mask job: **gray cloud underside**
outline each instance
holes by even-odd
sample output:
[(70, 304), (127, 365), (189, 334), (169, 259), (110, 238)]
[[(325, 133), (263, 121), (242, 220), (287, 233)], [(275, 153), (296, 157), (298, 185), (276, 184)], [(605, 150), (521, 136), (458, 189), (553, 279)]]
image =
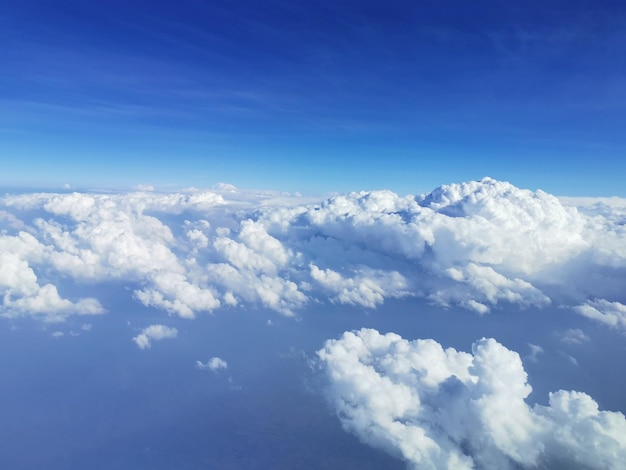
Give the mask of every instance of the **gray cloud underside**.
[(596, 402), (586, 393), (562, 390), (549, 394), (549, 404), (529, 406), (526, 401), (531, 389), (519, 355), (492, 339), (482, 339), (473, 345), (472, 354), (444, 348), (434, 340), (408, 341), (393, 333), (383, 335), (373, 329), (363, 329), (357, 332), (347, 332), (338, 340), (329, 340), (317, 354), (328, 378), (328, 396), (344, 427), (365, 442), (406, 460), (413, 469), (525, 468), (569, 468), (620, 469), (626, 460), (626, 419), (622, 413), (599, 410)]
[(134, 295), (140, 303), (186, 318), (227, 306), (260, 305), (290, 316), (310, 302), (326, 301), (372, 308), (393, 297), (420, 296), (442, 306), (458, 306), (483, 314), (504, 303), (524, 306), (560, 305), (617, 329), (626, 327), (626, 225), (622, 203), (594, 204), (559, 199), (541, 191), (533, 192), (487, 178), (480, 181), (444, 186), (422, 196), (401, 196), (389, 191), (351, 193), (312, 203), (301, 198), (262, 192), (251, 193), (225, 187), (210, 191), (190, 190), (175, 194), (140, 192), (121, 194), (39, 194), (8, 195), (0, 199), (0, 240), (2, 312), (5, 316), (35, 315), (50, 321), (61, 320), (69, 315), (104, 313), (102, 299), (76, 297), (61, 291), (57, 278), (83, 284), (117, 280), (137, 286)]

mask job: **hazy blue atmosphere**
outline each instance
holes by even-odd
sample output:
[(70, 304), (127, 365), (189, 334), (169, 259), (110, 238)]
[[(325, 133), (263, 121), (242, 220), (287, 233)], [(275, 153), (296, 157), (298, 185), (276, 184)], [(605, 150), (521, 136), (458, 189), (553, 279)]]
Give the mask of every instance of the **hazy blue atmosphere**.
[(620, 2), (551, 2), (317, 1), (8, 1), (0, 4), (0, 402), (0, 468), (24, 470), (142, 469), (621, 469), (626, 459), (626, 184), (626, 86), (626, 6)]

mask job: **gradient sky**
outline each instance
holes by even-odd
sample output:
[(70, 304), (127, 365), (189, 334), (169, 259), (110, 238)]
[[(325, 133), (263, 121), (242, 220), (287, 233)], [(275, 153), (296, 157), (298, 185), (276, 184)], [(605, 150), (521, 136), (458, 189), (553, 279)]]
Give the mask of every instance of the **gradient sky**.
[(372, 1), (214, 0), (50, 1), (6, 0), (0, 6), (0, 184), (4, 187), (101, 187), (126, 188), (145, 183), (164, 188), (205, 187), (224, 181), (238, 186), (307, 192), (341, 191), (388, 188), (401, 193), (421, 193), (444, 183), (480, 178), (485, 175), (561, 195), (625, 196), (626, 154), (626, 28), (626, 3), (614, 1), (546, 1), (510, 2)]

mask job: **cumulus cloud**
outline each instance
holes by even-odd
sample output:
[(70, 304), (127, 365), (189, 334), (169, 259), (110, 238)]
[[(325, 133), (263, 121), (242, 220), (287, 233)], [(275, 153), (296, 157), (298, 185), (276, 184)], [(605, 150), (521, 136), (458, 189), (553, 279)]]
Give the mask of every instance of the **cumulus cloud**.
[(195, 364), (196, 369), (201, 370), (208, 370), (216, 372), (222, 369), (227, 369), (228, 365), (226, 361), (218, 357), (211, 357), (206, 363), (200, 362), (202, 361), (197, 360)]
[(85, 298), (74, 301), (61, 297), (56, 286), (51, 283), (41, 284), (38, 277), (31, 264), (40, 262), (46, 257), (47, 247), (41, 243), (32, 235), (21, 230), (17, 235), (13, 236), (4, 235), (0, 237), (0, 293), (3, 297), (2, 304), (2, 315), (8, 317), (31, 315), (37, 316), (47, 321), (60, 321), (72, 314), (100, 314), (105, 311), (98, 300), (93, 298)]
[(140, 334), (132, 338), (140, 349), (146, 349), (151, 347), (152, 341), (159, 341), (164, 339), (177, 337), (178, 333), (177, 329), (160, 324), (154, 324), (143, 329)]
[(362, 441), (406, 460), (412, 468), (426, 469), (515, 468), (620, 468), (626, 460), (626, 419), (622, 413), (599, 410), (597, 403), (586, 393), (562, 390), (549, 394), (548, 405), (529, 405), (526, 400), (531, 391), (520, 356), (492, 339), (482, 339), (474, 343), (471, 354), (444, 347), (432, 339), (408, 341), (393, 333), (381, 334), (371, 328), (346, 333), (338, 340), (329, 340), (317, 354), (328, 379), (328, 396), (345, 429), (359, 437)]
[(135, 192), (120, 194), (36, 194), (10, 195), (0, 198), (0, 214), (7, 223), (0, 237), (0, 255), (8, 273), (0, 276), (0, 288), (5, 297), (2, 314), (24, 314), (51, 311), (60, 319), (72, 314), (104, 312), (97, 299), (63, 297), (56, 280), (62, 278), (78, 284), (120, 280), (133, 288), (135, 300), (186, 319), (224, 307), (262, 306), (290, 316), (309, 303), (325, 301), (373, 309), (388, 299), (416, 295), (443, 307), (460, 307), (483, 315), (504, 305), (544, 307), (551, 304), (573, 308), (579, 313), (610, 326), (624, 329), (626, 266), (626, 205), (559, 199), (543, 192), (520, 189), (510, 184), (487, 178), (479, 181), (443, 186), (421, 196), (401, 196), (389, 191), (354, 192), (315, 202), (301, 197), (267, 192), (246, 192), (223, 184), (210, 191), (191, 189), (177, 193)]
[(401, 274), (395, 271), (372, 270), (365, 267), (360, 269), (350, 277), (345, 277), (331, 269), (321, 269), (311, 263), (310, 270), (311, 279), (329, 293), (331, 301), (347, 304), (359, 305), (372, 308), (383, 303), (386, 297), (401, 297), (407, 295), (407, 282)]
[[(210, 289), (196, 279), (190, 279), (191, 274), (185, 265), (185, 260), (177, 250), (177, 242), (169, 226), (155, 216), (145, 213), (176, 214), (186, 211), (202, 212), (223, 203), (221, 196), (213, 193), (196, 192), (189, 194), (161, 194), (133, 193), (122, 195), (58, 194), (38, 194), (6, 197), (5, 204), (18, 210), (42, 210), (54, 217), (46, 219), (39, 217), (33, 219), (31, 231), (39, 237), (24, 232), (12, 237), (6, 237), (9, 243), (29, 244), (32, 250), (18, 250), (17, 255), (23, 274), (28, 275), (32, 265), (51, 266), (62, 275), (71, 276), (79, 282), (93, 282), (116, 279), (143, 284), (143, 288), (137, 290), (135, 297), (147, 306), (155, 306), (184, 317), (193, 317), (196, 312), (209, 311), (220, 304)], [(86, 299), (72, 310), (95, 311), (96, 307), (92, 300)], [(69, 304), (56, 301), (55, 307), (69, 312), (73, 309)], [(24, 297), (23, 308), (40, 305)]]

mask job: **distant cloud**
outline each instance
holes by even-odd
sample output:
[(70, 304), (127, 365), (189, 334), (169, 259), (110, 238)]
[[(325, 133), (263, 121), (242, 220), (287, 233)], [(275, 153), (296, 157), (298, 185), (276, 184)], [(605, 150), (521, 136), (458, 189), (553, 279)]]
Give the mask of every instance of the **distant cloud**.
[(540, 346), (531, 343), (527, 343), (531, 351), (530, 355), (528, 357), (530, 361), (536, 362), (538, 359), (539, 355), (540, 355), (544, 353), (544, 349)]
[(609, 326), (626, 330), (626, 305), (619, 302), (612, 302), (602, 299), (598, 299), (593, 301), (589, 301), (574, 308), (575, 311), (580, 314), (591, 319), (596, 320)]
[(24, 228), (24, 223), (19, 219), (12, 214), (6, 211), (0, 210), (0, 229), (4, 227), (16, 230), (20, 230)]
[(226, 183), (219, 183), (214, 186), (214, 190), (215, 189), (219, 191), (230, 192), (237, 192), (237, 189), (234, 185)]
[(581, 344), (589, 341), (591, 339), (580, 329), (568, 329), (560, 336), (560, 340), (565, 343), (572, 344)]
[(195, 366), (198, 370), (210, 370), (215, 372), (221, 369), (227, 369), (228, 365), (226, 361), (218, 357), (213, 357), (205, 363), (198, 360), (196, 361)]
[(565, 356), (572, 365), (577, 366), (579, 365), (577, 359), (574, 357), (570, 355), (564, 353), (564, 358)]
[(328, 380), (328, 396), (344, 428), (368, 444), (404, 458), (412, 468), (453, 469), (488, 468), (506, 469), (519, 467), (619, 469), (626, 460), (626, 419), (622, 413), (599, 410), (596, 402), (586, 393), (560, 390), (549, 395), (549, 404), (529, 406), (526, 401), (531, 389), (519, 355), (492, 339), (482, 339), (473, 344), (472, 354), (444, 348), (434, 340), (408, 341), (393, 333), (382, 334), (369, 328), (354, 332), (346, 332), (339, 340), (328, 340), (318, 355)]
[(0, 273), (1, 313), (6, 316), (33, 315), (50, 320), (62, 320), (69, 315), (105, 312), (98, 299), (74, 298), (61, 294), (55, 280), (66, 278), (78, 283), (120, 281), (134, 286), (134, 298), (141, 303), (188, 319), (224, 307), (262, 306), (291, 317), (307, 304), (325, 301), (374, 309), (390, 298), (420, 297), (442, 307), (460, 307), (482, 315), (506, 305), (542, 307), (556, 303), (591, 319), (626, 331), (626, 242), (626, 204), (594, 205), (588, 201), (562, 200), (541, 191), (533, 192), (487, 178), (479, 181), (443, 186), (421, 196), (400, 196), (390, 191), (349, 193), (314, 202), (295, 196), (266, 192), (246, 192), (223, 184), (210, 192), (192, 189), (176, 193), (133, 192), (122, 194), (28, 194), (0, 196), (0, 222), (9, 221), (0, 237), (0, 255), (5, 274)]
[(164, 339), (177, 337), (178, 333), (177, 329), (160, 324), (154, 324), (143, 329), (139, 335), (133, 337), (133, 340), (140, 349), (150, 348), (152, 341), (159, 341)]

